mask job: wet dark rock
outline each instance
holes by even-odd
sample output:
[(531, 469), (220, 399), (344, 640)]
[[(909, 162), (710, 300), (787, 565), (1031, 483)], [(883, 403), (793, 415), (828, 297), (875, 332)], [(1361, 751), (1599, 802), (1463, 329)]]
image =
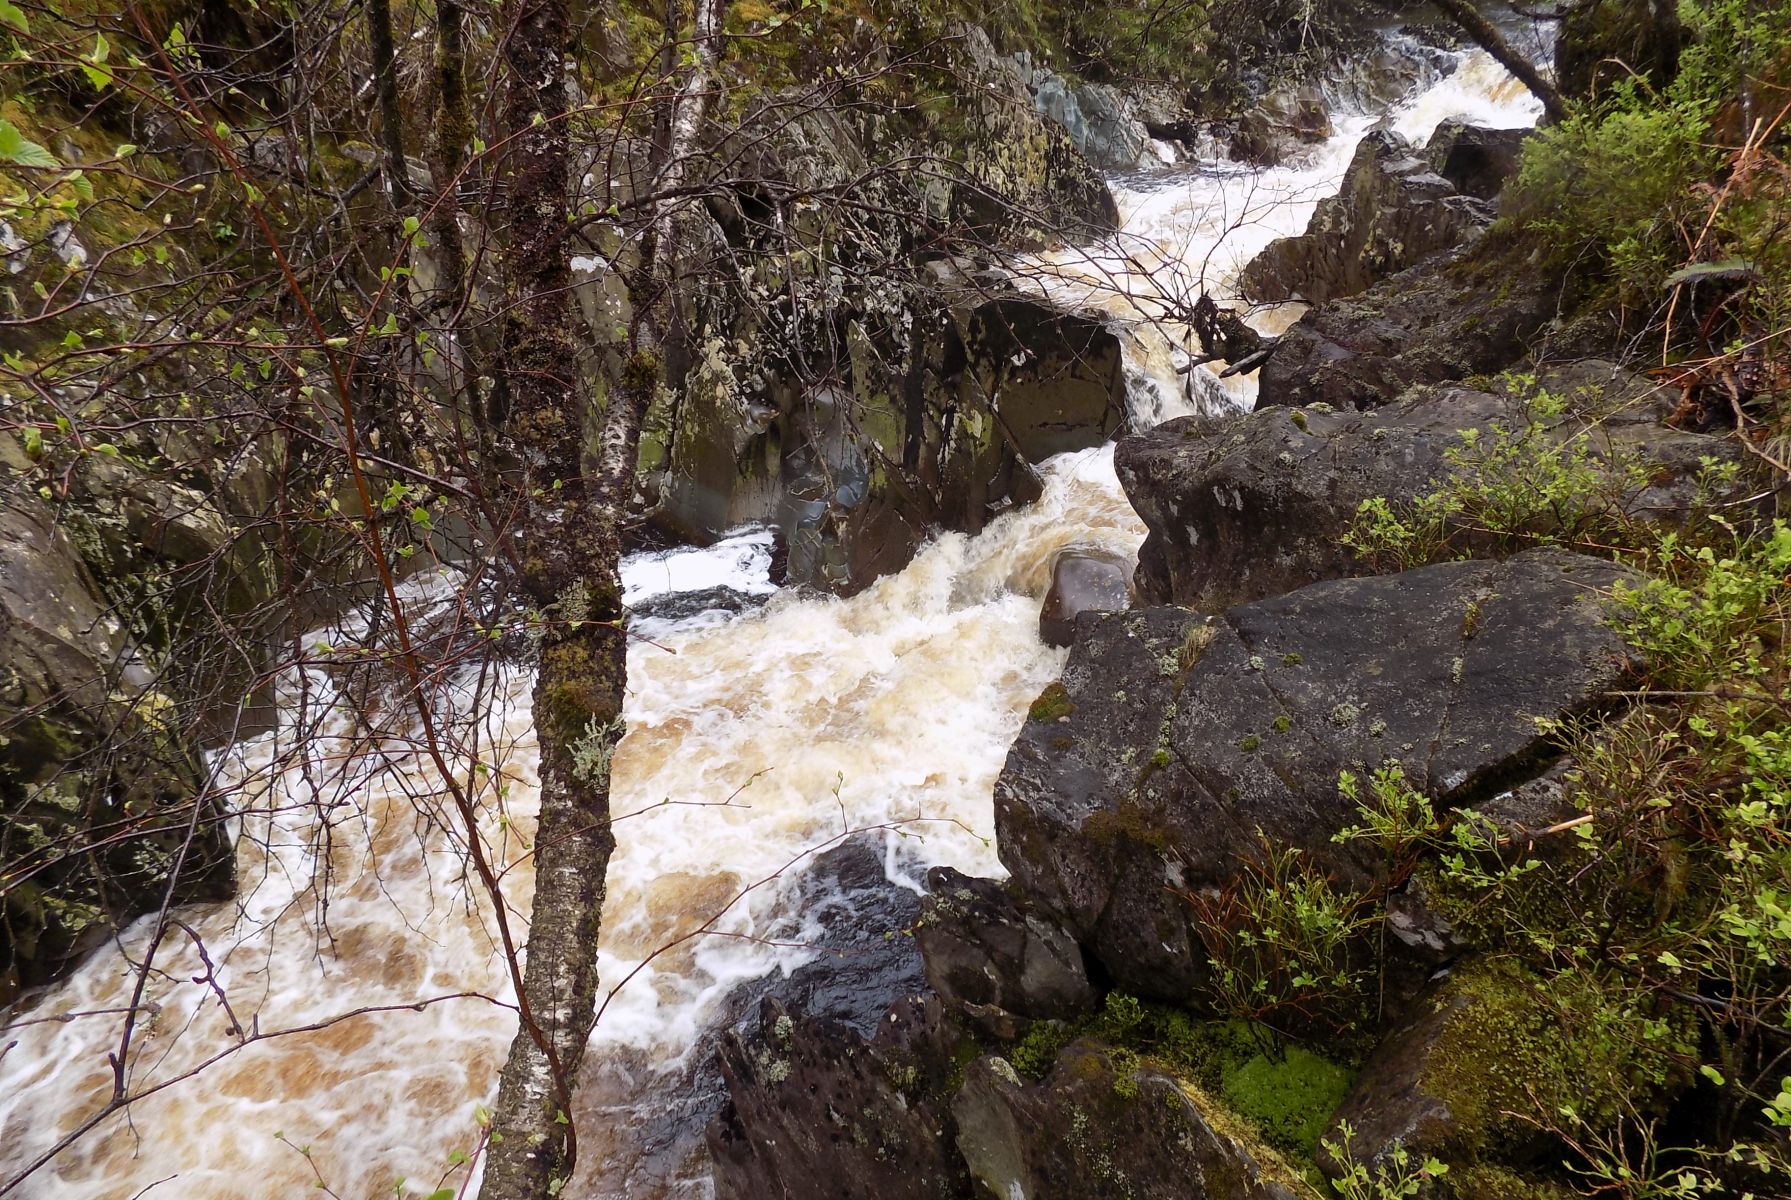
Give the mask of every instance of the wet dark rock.
[(1534, 131), (1529, 129), (1491, 129), (1451, 119), (1439, 125), (1422, 151), (1423, 158), (1462, 195), (1493, 202), (1519, 169), (1523, 146)]
[(1284, 87), (1269, 93), (1256, 102), (1238, 122), (1229, 144), (1229, 153), (1234, 160), (1265, 167), (1278, 165), (1301, 147), (1319, 143), (1332, 136), (1333, 128), (1324, 95), (1317, 86), (1308, 84)]
[(1309, 311), (1285, 333), (1259, 375), (1258, 407), (1307, 405), (1323, 402), (1338, 408), (1374, 408), (1392, 401), (1413, 385), (1454, 381), (1476, 374), (1492, 374), (1517, 362), (1541, 343), (1545, 325), (1577, 303), (1558, 274), (1541, 266), (1522, 242), (1499, 236), (1494, 231), (1461, 248), (1391, 276), (1358, 295), (1332, 301)]
[(971, 1196), (970, 1182), (956, 1147), (956, 1125), (948, 1105), (962, 1036), (951, 1027), (937, 998), (904, 1000), (893, 1009), (868, 1039), (842, 1024), (793, 1013), (773, 998), (765, 1000), (756, 1037), (728, 1034), (721, 1047), (721, 1067), (730, 1098), (707, 1128), (717, 1200), (954, 1200)]
[(1121, 989), (1184, 1003), (1203, 980), (1207, 965), (1192, 907), (1179, 893), (1226, 881), (1265, 844), (1303, 848), (1311, 862), (1346, 884), (1366, 885), (1381, 867), (1374, 855), (1330, 840), (1355, 814), (1337, 790), (1337, 773), (1398, 760), (1413, 785), (1448, 807), (1472, 806), (1541, 771), (1552, 752), (1536, 720), (1604, 707), (1634, 666), (1631, 653), (1603, 621), (1598, 596), (1622, 575), (1606, 562), (1540, 549), (1500, 563), (1454, 562), (1379, 578), (1331, 581), (1206, 618), (1182, 608), (1156, 608), (1086, 619), (1051, 705), (1039, 704), (1012, 748), (994, 791), (1000, 857), (1022, 893), (1064, 923)]
[[(1209, 610), (1372, 569), (1341, 542), (1362, 500), (1384, 496), (1396, 505), (1435, 490), (1453, 469), (1445, 458), (1468, 429), (1490, 438), (1496, 424), (1522, 430), (1530, 419), (1521, 400), (1511, 395), (1451, 388), (1419, 391), (1370, 413), (1272, 407), (1221, 422), (1182, 417), (1119, 443), (1116, 468), (1129, 497), (1151, 531), (1140, 551), (1136, 588), (1142, 603), (1174, 603)], [(1602, 464), (1647, 462), (1646, 478), (1639, 484), (1615, 484), (1624, 511), (1637, 520), (1673, 528), (1710, 498), (1699, 491), (1704, 458), (1745, 463), (1746, 454), (1732, 439), (1666, 428), (1672, 396), (1605, 363), (1586, 363), (1544, 374), (1539, 383), (1574, 402), (1568, 414), (1544, 424), (1549, 438), (1581, 437)], [(1744, 474), (1717, 499), (1740, 499), (1758, 492)]]
[[(757, 1045), (759, 1017), (768, 1004), (827, 1026), (838, 1039), (872, 1038), (892, 1005), (927, 988), (920, 957), (909, 931), (920, 916), (920, 898), (913, 890), (888, 880), (880, 839), (858, 836), (817, 856), (795, 871), (782, 907), (788, 915), (767, 932), (775, 940), (813, 940), (817, 956), (787, 975), (780, 970), (738, 986), (723, 1004), (723, 1017), (700, 1036), (683, 1073), (658, 1091), (651, 1121), (643, 1126), (636, 1160), (614, 1166), (615, 1174), (642, 1188), (674, 1178), (699, 1156), (707, 1125), (728, 1099), (723, 1055), (733, 1043)], [(633, 1078), (659, 1064), (628, 1061), (613, 1055), (587, 1069), (600, 1073), (610, 1071)]]
[(1080, 947), (1061, 926), (1031, 910), (1002, 883), (966, 876), (948, 867), (933, 867), (928, 873), (928, 894), (914, 936), (924, 962), (927, 980), (946, 1006), (989, 1035), (1009, 1040), (1019, 1036), (1032, 1019), (1067, 1019), (1093, 1011), (1097, 996), (1088, 978)]
[(661, 593), (644, 600), (632, 607), (630, 611), (631, 618), (670, 621), (683, 620), (708, 612), (740, 614), (763, 606), (770, 597), (765, 594), (748, 593), (722, 585), (690, 591)]
[(1379, 280), (1460, 244), (1490, 221), (1490, 212), (1481, 201), (1465, 196), (1404, 138), (1389, 130), (1374, 130), (1364, 137), (1344, 177), (1338, 194), (1320, 201), (1304, 235), (1274, 241), (1246, 266), (1239, 278), (1239, 288), (1251, 301), (1270, 302), (1301, 299), (1317, 303), (1362, 292)]
[(1304, 1191), (1284, 1164), (1240, 1133), (1235, 1123), (1187, 1081), (1089, 1039), (1068, 1045), (1045, 1082), (1029, 1085), (1001, 1058), (983, 1058), (972, 1064), (952, 1108), (958, 1123), (957, 1140), (983, 1195), (1038, 1200), (1292, 1200)]
[(1040, 636), (1049, 645), (1061, 647), (1069, 645), (1073, 639), (1077, 617), (1086, 612), (1116, 612), (1131, 607), (1131, 580), (1135, 565), (1130, 558), (1097, 550), (1069, 549), (1059, 553), (1052, 562), (1051, 582), (1042, 606), (1039, 620)]

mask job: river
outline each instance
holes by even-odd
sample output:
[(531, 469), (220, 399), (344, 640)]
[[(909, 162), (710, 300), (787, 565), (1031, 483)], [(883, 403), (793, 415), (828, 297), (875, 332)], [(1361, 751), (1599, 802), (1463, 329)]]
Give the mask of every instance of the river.
[[(796, 967), (819, 953), (800, 879), (808, 858), (856, 829), (882, 847), (890, 880), (912, 888), (928, 863), (993, 875), (991, 786), (1030, 701), (1059, 673), (1066, 655), (1039, 642), (1036, 620), (1054, 552), (1073, 543), (1133, 554), (1145, 532), (1117, 487), (1110, 446), (1050, 461), (1042, 500), (996, 519), (978, 536), (940, 535), (905, 568), (848, 600), (777, 591), (767, 582), (768, 538), (750, 531), (715, 548), (632, 557), (625, 570), (630, 600), (721, 585), (768, 598), (762, 608), (642, 622), (631, 652), (627, 734), (613, 767), (617, 836), (599, 965), (607, 999), (577, 1094), (582, 1163), (566, 1197), (707, 1195), (697, 1121), (667, 1097), (689, 1081), (725, 1001), (741, 983)], [(131, 1088), (149, 1094), (60, 1153), (12, 1194), (46, 1200), (298, 1195), (322, 1188), (346, 1200), (467, 1188), (480, 1121), (516, 1023), (489, 905), (473, 885), (442, 781), (394, 706), (369, 721), (343, 695), (345, 667), (367, 635), (364, 617), (312, 635), (310, 663), (283, 681), (281, 728), (231, 748), (214, 765), (243, 808), (237, 900), (189, 909), (155, 954), (129, 1059)], [(1061, 252), (1036, 263), (1054, 296), (1107, 311), (1129, 324), (1133, 422), (1142, 426), (1197, 407), (1249, 406), (1253, 383), (1177, 374), (1186, 332), (1162, 321), (1149, 296), (1223, 295), (1234, 272), (1272, 238), (1302, 231), (1319, 199), (1334, 192), (1359, 138), (1383, 113), (1336, 116), (1336, 135), (1293, 165), (1255, 173), (1215, 160), (1114, 180), (1125, 228), (1107, 245)], [(0, 1039), (0, 1187), (102, 1105), (153, 922), (144, 919), (19, 1013)], [(456, 783), (479, 799), (481, 844), (502, 871), (511, 926), (523, 926), (533, 879), (527, 849), (537, 789), (526, 674), (469, 654), (432, 677), (436, 709), (469, 754), (453, 759)], [(1478, 51), (1383, 115), (1419, 141), (1451, 115), (1502, 127), (1533, 123), (1535, 103)], [(452, 577), (420, 574), (403, 587), (416, 618), (462, 649), (479, 641), (456, 613)], [(1293, 308), (1257, 315), (1266, 327), (1293, 318)]]

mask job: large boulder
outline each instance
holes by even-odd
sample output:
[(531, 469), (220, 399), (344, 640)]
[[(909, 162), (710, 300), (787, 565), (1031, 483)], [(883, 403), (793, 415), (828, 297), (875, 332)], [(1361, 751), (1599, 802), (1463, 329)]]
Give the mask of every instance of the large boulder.
[(1283, 86), (1263, 96), (1239, 120), (1230, 138), (1228, 150), (1232, 159), (1265, 167), (1275, 166), (1305, 146), (1317, 144), (1331, 137), (1334, 131), (1327, 102), (1320, 88), (1311, 84)]
[(1084, 619), (1062, 679), (1035, 704), (994, 788), (1000, 856), (1023, 894), (1064, 923), (1121, 989), (1184, 1003), (1205, 980), (1207, 962), (1189, 893), (1226, 883), (1267, 845), (1298, 848), (1343, 886), (1367, 886), (1381, 866), (1378, 857), (1331, 840), (1356, 814), (1337, 788), (1338, 773), (1398, 761), (1413, 785), (1445, 806), (1472, 807), (1541, 771), (1552, 751), (1537, 718), (1563, 718), (1602, 706), (1635, 666), (1631, 651), (1604, 622), (1599, 598), (1622, 574), (1606, 562), (1540, 549), (1500, 562), (1454, 562), (1377, 578), (1330, 581), (1207, 617), (1173, 606)]
[(1363, 137), (1337, 194), (1320, 201), (1304, 234), (1275, 240), (1245, 267), (1238, 280), (1240, 291), (1254, 303), (1302, 299), (1315, 304), (1361, 292), (1380, 280), (1461, 243), (1488, 223), (1491, 213), (1481, 201), (1460, 193), (1403, 136), (1388, 130), (1376, 130)]
[(1434, 1155), (1461, 1166), (1483, 1161), (1523, 1164), (1558, 1146), (1543, 1130), (1569, 1107), (1592, 1129), (1602, 1129), (1622, 1115), (1648, 1110), (1655, 1099), (1684, 1085), (1685, 1077), (1672, 1056), (1685, 1048), (1691, 1024), (1684, 1011), (1655, 1013), (1611, 1004), (1594, 977), (1572, 971), (1546, 982), (1512, 960), (1470, 960), (1438, 978), (1379, 1043), (1335, 1114), (1326, 1141), (1349, 1159), (1327, 1148), (1318, 1154), (1319, 1166), (1334, 1177), (1353, 1164), (1379, 1164), (1398, 1146), (1419, 1157)]
[(1496, 129), (1473, 125), (1458, 119), (1451, 119), (1439, 125), (1423, 149), (1423, 157), (1437, 174), (1446, 180), (1463, 195), (1490, 202), (1495, 201), (1521, 165), (1522, 147), (1534, 131), (1527, 128)]
[(915, 940), (924, 962), (927, 981), (948, 1007), (991, 1036), (1012, 1040), (1033, 1019), (1069, 1019), (1091, 1012), (1097, 999), (1080, 948), (1061, 926), (1035, 912), (1001, 882), (968, 877), (948, 867), (934, 867), (928, 874), (929, 893), (915, 928)]
[(1545, 375), (1541, 381), (1573, 402), (1564, 414), (1538, 419), (1522, 395), (1453, 388), (1417, 391), (1378, 410), (1363, 412), (1271, 407), (1226, 422), (1181, 418), (1119, 443), (1116, 468), (1128, 496), (1150, 530), (1140, 553), (1136, 588), (1143, 603), (1174, 603), (1209, 610), (1370, 569), (1342, 542), (1362, 501), (1380, 496), (1398, 505), (1437, 489), (1456, 470), (1446, 456), (1463, 448), (1465, 430), (1491, 442), (1498, 428), (1527, 431), (1551, 448), (1572, 439), (1589, 450), (1624, 514), (1637, 521), (1673, 527), (1713, 500), (1740, 499), (1757, 490), (1744, 477), (1710, 495), (1700, 484), (1706, 458), (1743, 464), (1747, 454), (1733, 439), (1667, 428), (1671, 395), (1604, 363), (1586, 363)]
[(971, 1065), (952, 1108), (958, 1124), (957, 1141), (983, 1195), (1038, 1200), (1293, 1200), (1306, 1190), (1283, 1162), (1239, 1132), (1237, 1123), (1187, 1079), (1089, 1039), (1067, 1046), (1046, 1081), (1029, 1085), (1001, 1058), (984, 1058)]
[(1365, 292), (1315, 307), (1288, 329), (1260, 373), (1258, 407), (1326, 403), (1339, 408), (1375, 408), (1398, 397), (1415, 384), (1447, 382), (1503, 370), (1538, 347), (1547, 323), (1576, 304), (1557, 272), (1549, 271), (1525, 243), (1493, 230), (1463, 247), (1386, 278)]
[(971, 1196), (970, 1183), (956, 1146), (956, 1127), (949, 1105), (961, 1037), (950, 1025), (937, 999), (903, 1001), (879, 1025), (870, 1040), (842, 1024), (792, 1014), (775, 1000), (766, 1000), (757, 1037), (727, 1036), (720, 1053), (730, 1099), (710, 1125), (708, 1134), (717, 1200), (959, 1200)]

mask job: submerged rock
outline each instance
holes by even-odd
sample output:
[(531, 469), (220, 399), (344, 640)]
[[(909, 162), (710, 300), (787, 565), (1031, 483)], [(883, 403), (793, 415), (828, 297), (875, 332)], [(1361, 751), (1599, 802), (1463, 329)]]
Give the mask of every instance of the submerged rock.
[(1026, 1084), (1003, 1058), (984, 1058), (971, 1065), (952, 1108), (958, 1125), (957, 1140), (983, 1195), (1038, 1200), (1292, 1200), (1301, 1193), (1298, 1181), (1278, 1159), (1239, 1131), (1237, 1123), (1189, 1082), (1157, 1066), (1140, 1064), (1136, 1057), (1089, 1039), (1067, 1046), (1046, 1081)]
[(1337, 788), (1338, 774), (1398, 760), (1413, 786), (1449, 806), (1472, 807), (1541, 770), (1552, 751), (1536, 719), (1567, 716), (1604, 705), (1633, 667), (1633, 654), (1603, 621), (1598, 597), (1623, 574), (1608, 563), (1543, 549), (1501, 563), (1454, 562), (1379, 578), (1325, 582), (1208, 618), (1180, 608), (1156, 608), (1088, 620), (1048, 706), (1043, 697), (1012, 748), (994, 791), (1000, 856), (1023, 894), (1063, 921), (1119, 987), (1139, 995), (1185, 1002), (1208, 970), (1195, 909), (1183, 895), (1230, 879), (1266, 845), (1301, 849), (1312, 865), (1348, 886), (1365, 884), (1381, 866), (1377, 857), (1331, 840), (1356, 814)]
[(1462, 194), (1404, 138), (1390, 130), (1374, 130), (1363, 138), (1336, 194), (1320, 201), (1304, 234), (1274, 241), (1246, 266), (1239, 278), (1240, 291), (1255, 303), (1302, 299), (1316, 304), (1361, 292), (1383, 278), (1460, 244), (1490, 221), (1490, 212), (1481, 201)]
[(1437, 489), (1454, 470), (1446, 455), (1464, 448), (1464, 430), (1491, 441), (1499, 427), (1525, 431), (1534, 420), (1537, 438), (1552, 447), (1571, 437), (1588, 449), (1616, 500), (1616, 510), (1637, 522), (1675, 528), (1708, 503), (1744, 498), (1758, 491), (1745, 477), (1709, 491), (1703, 483), (1705, 459), (1743, 464), (1747, 453), (1732, 439), (1665, 428), (1671, 397), (1606, 363), (1586, 363), (1545, 375), (1538, 384), (1572, 400), (1572, 412), (1535, 419), (1521, 397), (1456, 388), (1420, 392), (1368, 413), (1270, 407), (1222, 423), (1183, 417), (1121, 442), (1115, 457), (1119, 479), (1150, 531), (1140, 551), (1137, 590), (1143, 603), (1175, 603), (1208, 610), (1283, 592), (1317, 581), (1371, 570), (1342, 541), (1364, 499), (1386, 498), (1396, 507)]
[(1096, 999), (1079, 946), (1060, 925), (1032, 911), (1000, 882), (966, 876), (948, 867), (933, 867), (928, 874), (929, 894), (914, 932), (929, 983), (945, 1004), (990, 1036), (1015, 1039), (1032, 1019), (1066, 1019), (1093, 1011)]
[(1052, 562), (1051, 582), (1042, 606), (1039, 620), (1040, 636), (1049, 645), (1063, 647), (1072, 644), (1077, 618), (1084, 613), (1124, 611), (1131, 605), (1131, 580), (1135, 563), (1129, 558), (1103, 551), (1071, 548), (1059, 553)]

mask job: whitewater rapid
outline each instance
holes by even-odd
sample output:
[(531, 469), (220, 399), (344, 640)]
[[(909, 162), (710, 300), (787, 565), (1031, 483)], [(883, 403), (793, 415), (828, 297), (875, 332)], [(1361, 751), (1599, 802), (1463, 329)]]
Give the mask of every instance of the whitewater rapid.
[[(1039, 502), (994, 520), (980, 536), (940, 535), (905, 569), (847, 600), (780, 591), (769, 583), (770, 535), (750, 530), (713, 548), (631, 557), (623, 572), (628, 601), (721, 587), (765, 602), (743, 615), (719, 609), (638, 623), (629, 661), (628, 732), (612, 767), (617, 831), (599, 965), (607, 999), (574, 1104), (583, 1157), (566, 1197), (707, 1195), (705, 1167), (692, 1129), (667, 1138), (666, 1090), (689, 1075), (697, 1049), (739, 984), (810, 961), (821, 949), (794, 896), (805, 858), (858, 830), (882, 846), (891, 880), (912, 888), (928, 863), (993, 875), (991, 786), (1031, 699), (1060, 672), (1066, 654), (1039, 642), (1036, 621), (1054, 553), (1071, 544), (1134, 554), (1145, 532), (1119, 490), (1109, 447), (1051, 460)], [(282, 726), (223, 752), (213, 765), (243, 815), (237, 900), (186, 909), (156, 953), (130, 1058), (129, 1085), (146, 1096), (58, 1155), (11, 1194), (58, 1200), (294, 1194), (323, 1185), (344, 1198), (472, 1190), (481, 1116), (516, 1024), (490, 902), (470, 879), (464, 824), (402, 706), (389, 698), (368, 715), (350, 700), (351, 666), (370, 633), (364, 616), (315, 633), (281, 686)], [(1300, 232), (1378, 116), (1341, 114), (1334, 137), (1291, 166), (1253, 173), (1219, 161), (1115, 181), (1124, 230), (1108, 243), (1037, 259), (1041, 284), (1062, 301), (1103, 310), (1130, 330), (1133, 424), (1143, 426), (1204, 404), (1249, 404), (1253, 384), (1202, 377), (1197, 394), (1182, 388), (1185, 336), (1150, 297), (1224, 296), (1236, 270), (1274, 237)], [(451, 781), (476, 802), (478, 843), (501, 876), (510, 927), (526, 930), (537, 781), (527, 673), (475, 651), (484, 632), (468, 627), (451, 573), (437, 571), (404, 584), (406, 609), (456, 653), (429, 682), (432, 705), (462, 753), (450, 757)], [(0, 1037), (0, 1187), (105, 1102), (126, 1006), (153, 929), (144, 919), (19, 1013)], [(1477, 52), (1388, 114), (1393, 127), (1420, 141), (1450, 115), (1507, 127), (1535, 121), (1534, 102)], [(1254, 315), (1267, 326), (1298, 309)], [(244, 1050), (237, 1029), (263, 1037)]]

